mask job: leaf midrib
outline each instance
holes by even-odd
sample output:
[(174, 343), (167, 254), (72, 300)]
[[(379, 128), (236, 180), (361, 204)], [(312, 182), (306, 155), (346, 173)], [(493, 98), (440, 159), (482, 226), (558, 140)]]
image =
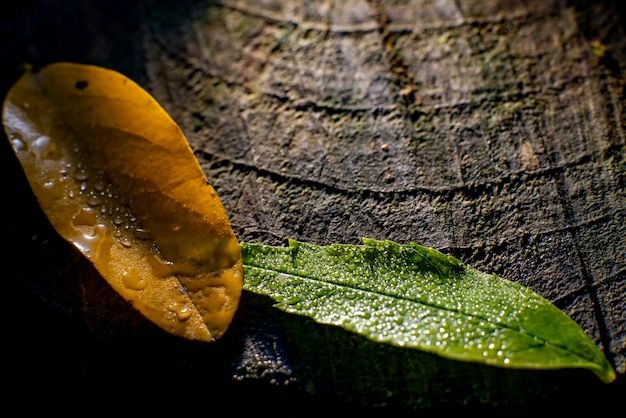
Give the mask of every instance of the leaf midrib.
[[(277, 273), (295, 277), (307, 281), (334, 285), (338, 287), (348, 288), (358, 292), (388, 297), (396, 300), (416, 303), (433, 308), (451, 312), (455, 312), (464, 316), (469, 316), (487, 321), (488, 323), (498, 325), (500, 329), (506, 329), (520, 334), (524, 334), (534, 338), (539, 343), (530, 347), (550, 346), (575, 356), (583, 360), (593, 366), (599, 368), (599, 365), (592, 359), (585, 357), (578, 353), (571, 350), (566, 346), (556, 344), (538, 336), (509, 326), (500, 322), (494, 322), (482, 315), (469, 315), (461, 310), (448, 308), (436, 305), (404, 298), (400, 296), (383, 292), (376, 292), (333, 280), (325, 280), (306, 276), (295, 273), (290, 273), (286, 272), (244, 263), (244, 268), (253, 268), (272, 273)], [(524, 351), (522, 348), (517, 350), (510, 350), (511, 352)]]
[[(474, 315), (470, 315), (458, 309), (452, 309), (438, 305), (414, 300), (385, 292), (377, 292), (333, 280), (325, 280), (306, 276), (295, 273), (290, 273), (286, 272), (244, 263), (244, 267), (255, 268), (266, 272), (282, 274), (317, 283), (330, 284), (339, 287), (348, 288), (360, 292), (368, 294), (384, 296), (393, 299), (405, 302), (412, 302), (425, 306), (449, 312), (454, 312), (462, 315), (468, 317), (478, 318), (492, 324), (498, 325), (500, 329), (507, 329), (521, 334), (525, 334), (535, 338), (545, 345), (551, 345), (569, 353), (573, 353), (565, 347), (550, 342), (536, 335), (530, 333), (524, 332), (519, 329), (513, 328), (500, 322), (495, 322), (480, 314)], [(541, 347), (541, 344), (536, 345)], [(574, 353), (575, 354), (580, 357), (578, 354)]]

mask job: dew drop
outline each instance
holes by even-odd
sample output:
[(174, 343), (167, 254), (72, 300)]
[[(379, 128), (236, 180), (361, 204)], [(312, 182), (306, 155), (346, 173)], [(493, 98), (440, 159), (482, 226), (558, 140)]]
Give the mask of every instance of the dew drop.
[(118, 242), (123, 246), (127, 248), (130, 248), (132, 245), (131, 241), (126, 237), (122, 237)]
[(97, 218), (95, 212), (91, 208), (87, 208), (80, 211), (73, 219), (74, 225), (79, 226), (94, 226), (97, 222)]
[(122, 274), (122, 281), (125, 286), (130, 289), (135, 290), (143, 290), (147, 285), (146, 280), (142, 277), (134, 270), (124, 271)]
[(346, 265), (347, 270), (351, 272), (355, 271), (357, 268), (358, 267), (354, 264), (348, 263)]
[[(98, 253), (101, 249), (101, 246), (103, 242), (102, 236), (106, 230), (106, 226), (101, 224), (97, 224), (91, 231), (83, 232), (78, 234), (73, 237), (73, 243), (85, 254), (91, 254), (94, 252)], [(76, 225), (76, 216), (74, 221)]]
[(90, 175), (87, 171), (83, 169), (80, 169), (76, 171), (73, 176), (76, 181), (80, 181), (83, 182), (88, 179), (89, 179)]
[(94, 185), (94, 189), (101, 192), (105, 190), (107, 185), (106, 184), (104, 181), (100, 180), (97, 180)]
[(302, 300), (302, 298), (298, 296), (293, 296), (284, 302), (290, 305), (294, 305), (298, 303)]
[(262, 280), (260, 277), (257, 277), (255, 276), (251, 278), (246, 280), (246, 284), (250, 286), (256, 286), (260, 284)]
[(26, 147), (25, 146), (24, 142), (17, 138), (12, 138), (11, 141), (12, 146), (15, 152), (17, 152), (22, 150)]
[(92, 195), (88, 198), (87, 203), (90, 206), (98, 206), (102, 204), (103, 203), (103, 199), (101, 197)]
[(144, 240), (150, 240), (151, 238), (149, 230), (139, 227), (134, 230), (134, 235), (137, 239)]
[(178, 320), (182, 322), (186, 321), (187, 320), (191, 317), (192, 313), (192, 311), (187, 307), (185, 306), (175, 311)]
[(31, 148), (33, 152), (37, 158), (47, 158), (52, 150), (52, 143), (50, 137), (43, 135), (45, 136), (41, 136), (31, 144)]

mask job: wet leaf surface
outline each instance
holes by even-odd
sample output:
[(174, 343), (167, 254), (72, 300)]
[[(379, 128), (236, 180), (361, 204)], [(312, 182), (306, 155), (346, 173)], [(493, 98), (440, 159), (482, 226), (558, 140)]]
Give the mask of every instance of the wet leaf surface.
[(67, 63), (48, 65), (38, 73), (27, 72), (10, 90), (3, 104), (3, 123), (9, 139), (40, 205), (57, 232), (82, 252), (116, 291), (149, 319), (170, 333), (192, 339), (211, 341), (221, 336), (228, 327), (237, 308), (242, 286), (242, 271), (240, 250), (221, 202), (207, 180), (181, 130), (152, 97), (134, 82), (117, 72), (97, 67)]
[(548, 301), (530, 289), (499, 277), (481, 272), (433, 249), (414, 244), (400, 245), (390, 241), (365, 240), (363, 245), (334, 245), (322, 247), (290, 240), (289, 247), (274, 247), (257, 244), (242, 243), (246, 279), (244, 289), (272, 297), (279, 308), (287, 312), (307, 316), (322, 324), (336, 325), (376, 341), (400, 347), (415, 348), (455, 360), (468, 361), (509, 368), (535, 369), (585, 368), (592, 371), (604, 382), (612, 382), (616, 376), (614, 370), (594, 343), (576, 323)]

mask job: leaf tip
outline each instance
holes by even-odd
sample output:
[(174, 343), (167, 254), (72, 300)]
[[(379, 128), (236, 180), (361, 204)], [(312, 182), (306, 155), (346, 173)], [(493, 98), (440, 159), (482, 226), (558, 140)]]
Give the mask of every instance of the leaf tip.
[(613, 367), (609, 363), (607, 359), (601, 367), (592, 370), (595, 375), (605, 384), (609, 384), (613, 382), (617, 379), (617, 375)]

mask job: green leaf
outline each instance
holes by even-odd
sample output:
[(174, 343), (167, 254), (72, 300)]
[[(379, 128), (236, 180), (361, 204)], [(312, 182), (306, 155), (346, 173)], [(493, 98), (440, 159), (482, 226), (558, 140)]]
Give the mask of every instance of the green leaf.
[(273, 247), (250, 243), (241, 243), (244, 263), (244, 289), (271, 297), (280, 310), (312, 318), (319, 323), (339, 326), (378, 342), (435, 353), (449, 359), (481, 363), (505, 368), (536, 369), (584, 368), (592, 371), (604, 382), (612, 382), (616, 376), (612, 367), (594, 343), (574, 321), (545, 299), (530, 289), (497, 276), (486, 274), (436, 250), (415, 244), (401, 245), (393, 242), (364, 239), (364, 245), (335, 244), (323, 247), (291, 240), (288, 247)]

